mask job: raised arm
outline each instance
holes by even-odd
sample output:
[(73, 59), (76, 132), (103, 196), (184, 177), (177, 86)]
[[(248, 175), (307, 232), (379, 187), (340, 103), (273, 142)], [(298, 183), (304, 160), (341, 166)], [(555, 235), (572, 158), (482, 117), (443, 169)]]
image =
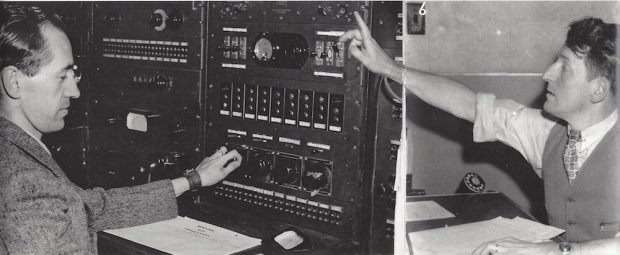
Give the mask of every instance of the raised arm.
[(341, 42), (350, 41), (348, 49), (350, 54), (360, 61), (366, 68), (375, 73), (386, 76), (391, 79), (404, 84), (407, 89), (424, 101), (438, 108), (448, 112), (460, 118), (473, 122), (475, 115), (475, 111), (476, 97), (474, 92), (462, 84), (453, 80), (437, 75), (408, 68), (396, 62), (387, 55), (371, 36), (370, 31), (357, 12), (355, 14), (359, 29), (349, 30), (339, 38)]

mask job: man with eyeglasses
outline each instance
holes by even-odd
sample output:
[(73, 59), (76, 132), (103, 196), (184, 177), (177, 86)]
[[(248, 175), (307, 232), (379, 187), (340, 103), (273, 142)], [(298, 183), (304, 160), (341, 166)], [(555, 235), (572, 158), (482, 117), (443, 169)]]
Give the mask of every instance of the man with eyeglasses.
[(42, 135), (61, 130), (64, 126), (64, 118), (68, 113), (71, 99), (79, 98), (80, 94), (77, 84), (81, 77), (74, 63), (71, 45), (63, 29), (63, 24), (57, 16), (47, 16), (39, 9), (10, 3), (3, 5), (0, 11), (0, 233), (0, 254), (97, 254), (96, 232), (104, 229), (128, 227), (173, 218), (178, 214), (176, 197), (188, 190), (215, 184), (239, 166), (242, 158), (237, 151), (227, 152), (224, 146), (210, 157), (204, 159), (196, 169), (189, 172), (187, 177), (158, 181), (135, 187), (106, 190), (99, 188), (84, 190), (72, 183), (56, 163), (41, 139)]

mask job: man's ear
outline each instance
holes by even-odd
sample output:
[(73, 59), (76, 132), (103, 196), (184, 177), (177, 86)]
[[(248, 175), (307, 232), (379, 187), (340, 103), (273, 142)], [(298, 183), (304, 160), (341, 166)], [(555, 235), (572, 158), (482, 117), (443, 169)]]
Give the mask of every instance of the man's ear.
[(591, 99), (592, 103), (597, 103), (603, 100), (609, 96), (611, 92), (610, 83), (607, 79), (600, 77), (596, 78), (591, 81), (594, 90), (593, 91)]
[(15, 99), (19, 98), (19, 81), (18, 76), (20, 75), (20, 71), (16, 67), (12, 66), (7, 66), (1, 70), (0, 75), (2, 87), (2, 93), (10, 97), (11, 98)]

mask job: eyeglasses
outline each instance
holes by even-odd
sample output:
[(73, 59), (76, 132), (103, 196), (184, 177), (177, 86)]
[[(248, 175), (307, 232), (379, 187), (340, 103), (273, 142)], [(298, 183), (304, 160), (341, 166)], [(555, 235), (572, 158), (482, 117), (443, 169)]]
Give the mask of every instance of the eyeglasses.
[(82, 73), (77, 65), (73, 65), (72, 69), (73, 73), (73, 77), (75, 81), (76, 84), (80, 82), (82, 77)]

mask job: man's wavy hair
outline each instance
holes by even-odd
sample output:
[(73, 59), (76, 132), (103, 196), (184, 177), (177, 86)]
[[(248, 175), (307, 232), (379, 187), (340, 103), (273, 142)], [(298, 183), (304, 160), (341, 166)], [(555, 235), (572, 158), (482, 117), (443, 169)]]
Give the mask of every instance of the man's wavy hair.
[(33, 76), (39, 71), (40, 67), (50, 62), (53, 57), (47, 43), (42, 34), (42, 27), (51, 25), (59, 29), (64, 32), (65, 28), (63, 23), (58, 15), (46, 15), (40, 8), (31, 6), (29, 7), (14, 3), (6, 3), (1, 5), (0, 16), (0, 71), (8, 66), (14, 66), (24, 73), (29, 76)]
[(615, 94), (616, 86), (616, 75), (618, 71), (618, 58), (616, 49), (617, 39), (617, 33), (619, 28), (617, 24), (603, 22), (601, 19), (589, 17), (570, 23), (570, 28), (567, 34), (567, 38), (565, 44), (575, 55), (581, 58), (585, 58), (585, 63), (588, 73), (588, 79), (591, 80), (595, 78), (604, 78), (609, 81), (612, 94)]

